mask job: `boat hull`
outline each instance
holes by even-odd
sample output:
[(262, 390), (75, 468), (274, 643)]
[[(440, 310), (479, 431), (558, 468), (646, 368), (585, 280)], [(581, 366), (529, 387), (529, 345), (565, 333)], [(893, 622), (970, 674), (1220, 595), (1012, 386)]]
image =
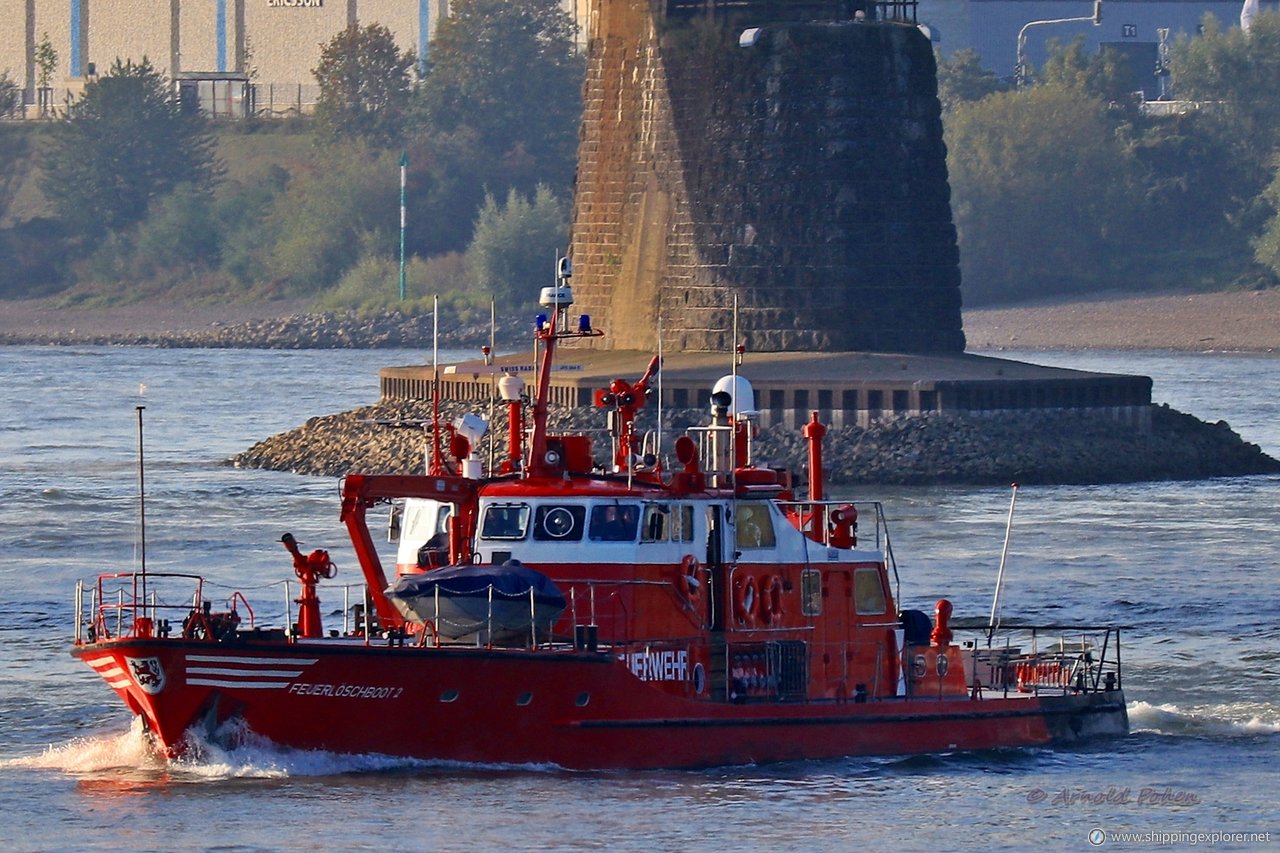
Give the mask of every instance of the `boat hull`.
[(172, 755), (183, 752), (188, 728), (215, 739), (246, 728), (283, 746), (348, 753), (377, 753), (421, 759), (496, 764), (548, 764), (573, 769), (688, 768), (868, 755), (888, 755), (1044, 745), (1128, 732), (1124, 698), (1120, 690), (1036, 696), (898, 698), (866, 702), (834, 701), (729, 703), (667, 693), (636, 677), (623, 662), (604, 652), (391, 647), (341, 641), (242, 643), (230, 645), (164, 640), (123, 640), (78, 646), (73, 652), (106, 680)]

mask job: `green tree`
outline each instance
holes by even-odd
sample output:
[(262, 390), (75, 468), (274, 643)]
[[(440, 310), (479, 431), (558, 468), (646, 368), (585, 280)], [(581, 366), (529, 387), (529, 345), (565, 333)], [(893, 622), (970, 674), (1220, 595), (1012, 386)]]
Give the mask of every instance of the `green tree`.
[(52, 93), (50, 86), (52, 76), (58, 65), (59, 56), (51, 41), (47, 31), (36, 48), (35, 55), (35, 62), (39, 72), (37, 78), (39, 109), (41, 117), (49, 115)]
[(323, 46), (319, 64), (313, 72), (318, 82), (320, 91), (314, 115), (318, 130), (328, 138), (363, 139), (377, 145), (393, 144), (400, 139), (411, 90), (410, 72), (415, 62), (413, 53), (399, 49), (390, 30), (381, 24), (373, 24), (363, 27), (353, 23)]
[(0, 117), (7, 117), (15, 115), (21, 102), (21, 88), (16, 82), (12, 80), (7, 69), (0, 73)]
[(465, 127), (473, 131), (480, 150), (474, 153), (490, 164), (504, 183), (490, 182), (490, 188), (514, 185), (529, 193), (540, 180), (559, 187), (571, 182), (575, 161), (585, 63), (575, 50), (573, 21), (558, 0), (455, 0), (432, 41), (426, 73), (416, 100), (420, 126), (432, 133), (454, 133)]
[(1039, 86), (1022, 92), (994, 94), (978, 102), (961, 103), (951, 112), (946, 127), (954, 213), (959, 234), (966, 300), (973, 303), (1065, 293), (1111, 285), (1118, 276), (1118, 264), (1126, 257), (1132, 223), (1141, 220), (1142, 193), (1133, 189), (1133, 167), (1104, 103), (1057, 86)]
[(1009, 90), (1010, 84), (982, 66), (980, 55), (972, 47), (955, 51), (949, 60), (937, 52), (937, 74), (938, 96), (944, 111), (948, 111), (960, 103), (980, 100), (991, 94)]
[(1237, 27), (1223, 30), (1215, 18), (1206, 14), (1202, 36), (1179, 39), (1171, 52), (1172, 82), (1178, 98), (1205, 103), (1201, 125), (1213, 135), (1225, 166), (1230, 167), (1236, 217), (1245, 216), (1271, 178), (1272, 160), (1277, 150), (1276, 128), (1280, 128), (1280, 93), (1275, 84), (1280, 78), (1280, 13), (1269, 11), (1258, 15), (1247, 34)]
[(250, 287), (267, 278), (267, 238), (275, 236), (275, 231), (266, 227), (265, 223), (279, 199), (290, 184), (290, 173), (278, 164), (272, 164), (242, 183), (224, 188), (215, 202), (212, 212), (216, 230), (220, 236), (218, 251), (221, 269), (233, 283), (245, 288)]
[(165, 79), (144, 58), (140, 64), (116, 60), (106, 75), (88, 83), (83, 96), (72, 105), (66, 118), (55, 123), (43, 166), (42, 189), (60, 217), (86, 233), (120, 228), (142, 220), (153, 201), (185, 183), (202, 192), (211, 189), (222, 172), (215, 156), (215, 142), (202, 115), (183, 112)]
[(1272, 213), (1253, 242), (1255, 260), (1267, 270), (1276, 279), (1280, 279), (1280, 170), (1277, 170), (1274, 178), (1261, 195), (1261, 202), (1266, 205)]
[(1085, 38), (1082, 33), (1064, 45), (1054, 38), (1048, 42), (1048, 56), (1038, 75), (1038, 82), (1043, 85), (1057, 86), (1077, 91), (1102, 100), (1129, 103), (1132, 94), (1139, 86), (1126, 58), (1104, 49), (1092, 54), (1086, 49)]
[(410, 253), (426, 257), (445, 252), (463, 251), (471, 239), (477, 210), (483, 204), (487, 185), (505, 188), (512, 183), (509, 173), (481, 155), (475, 132), (464, 126), (456, 131), (418, 135), (409, 145), (407, 247)]
[(531, 202), (512, 188), (504, 205), (499, 205), (492, 195), (487, 196), (476, 223), (474, 237), (466, 255), (467, 270), (476, 287), (500, 300), (520, 304), (535, 300), (541, 288), (552, 281), (552, 271), (557, 251), (562, 251), (568, 240), (568, 206), (556, 197), (547, 185), (539, 185)]
[[(1193, 38), (1182, 37), (1173, 47), (1171, 53), (1172, 84), (1179, 98), (1216, 103), (1218, 112), (1234, 121), (1241, 132), (1274, 131), (1280, 124), (1280, 93), (1275, 84), (1280, 78), (1280, 12), (1267, 11), (1258, 15), (1247, 33), (1235, 26), (1224, 30), (1212, 15), (1205, 15), (1202, 34)], [(1256, 145), (1258, 140), (1250, 138), (1249, 143)]]
[(330, 288), (365, 255), (391, 255), (397, 246), (398, 216), (398, 153), (392, 151), (372, 152), (355, 144), (332, 148), (318, 170), (292, 180), (287, 194), (280, 195), (264, 223), (260, 238), (269, 243), (264, 265), (270, 278), (294, 294), (312, 294)]

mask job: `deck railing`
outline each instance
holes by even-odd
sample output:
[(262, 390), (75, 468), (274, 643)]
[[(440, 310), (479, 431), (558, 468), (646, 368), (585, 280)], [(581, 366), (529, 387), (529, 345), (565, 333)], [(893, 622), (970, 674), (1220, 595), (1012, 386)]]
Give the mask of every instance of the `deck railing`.
[(241, 608), (247, 614), (249, 628), (254, 626), (253, 610), (243, 595), (235, 591), (227, 598), (224, 611), (214, 613), (211, 602), (205, 599), (203, 578), (194, 574), (121, 572), (100, 575), (89, 589), (87, 602), (85, 581), (78, 581), (75, 596), (76, 615), (75, 641), (79, 643), (128, 638), (204, 637), (235, 630), (241, 623)]
[(976, 693), (989, 690), (1002, 693), (1061, 694), (1076, 692), (1102, 692), (1120, 689), (1122, 685), (1121, 626), (1005, 624), (993, 632), (984, 627), (953, 626), (964, 649), (967, 682)]

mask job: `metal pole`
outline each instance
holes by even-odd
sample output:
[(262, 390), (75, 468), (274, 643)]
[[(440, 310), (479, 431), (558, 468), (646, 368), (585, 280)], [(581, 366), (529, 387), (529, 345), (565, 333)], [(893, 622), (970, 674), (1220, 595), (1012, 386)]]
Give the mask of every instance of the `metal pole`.
[(1048, 25), (1079, 22), (1091, 22), (1096, 26), (1101, 24), (1101, 0), (1094, 0), (1094, 15), (1032, 21), (1027, 23), (1020, 29), (1017, 37), (1016, 48), (1015, 88), (1023, 89), (1027, 81), (1026, 50), (1026, 42), (1027, 30), (1034, 26)]
[(406, 208), (406, 178), (408, 162), (407, 151), (402, 151), (400, 161), (400, 203), (399, 278), (399, 300), (404, 301), (406, 297), (405, 252)]
[(139, 537), (140, 563), (142, 590), (142, 601), (146, 601), (147, 593), (145, 519), (145, 497), (143, 427), (143, 412), (146, 406), (138, 405), (136, 409), (138, 427), (137, 431), (138, 445), (137, 453), (138, 457), (139, 518)]
[(1018, 483), (1013, 483), (1011, 499), (1007, 521), (1006, 534), (1002, 551), (989, 623), (988, 645), (990, 645), (991, 639), (998, 624), (998, 612), (1010, 540), (1015, 505), (1019, 487)]

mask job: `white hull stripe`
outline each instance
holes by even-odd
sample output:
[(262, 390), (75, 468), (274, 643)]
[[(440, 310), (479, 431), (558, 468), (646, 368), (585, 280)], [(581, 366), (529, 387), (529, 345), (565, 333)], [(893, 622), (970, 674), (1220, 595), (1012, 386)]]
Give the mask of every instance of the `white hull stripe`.
[(116, 689), (129, 687), (132, 686), (132, 681), (127, 678), (122, 679), (112, 680), (107, 681), (108, 686)]
[(203, 663), (265, 665), (308, 666), (317, 662), (319, 659), (274, 658), (216, 655), (207, 655), (189, 654), (185, 656), (188, 662)]
[(115, 664), (115, 659), (109, 656), (90, 659), (86, 659), (87, 664), (96, 669), (106, 665)]
[(303, 674), (303, 670), (239, 669), (235, 668), (215, 667), (187, 666), (186, 672), (190, 675), (194, 674), (201, 675), (215, 675), (235, 677), (274, 677), (295, 678)]
[(107, 679), (126, 674), (124, 670), (118, 666), (114, 666), (109, 668), (94, 670), (101, 676)]
[(188, 678), (186, 684), (191, 685), (249, 689), (281, 689), (287, 687), (290, 682), (279, 681), (261, 682), (247, 681), (225, 681), (216, 679), (200, 678)]

